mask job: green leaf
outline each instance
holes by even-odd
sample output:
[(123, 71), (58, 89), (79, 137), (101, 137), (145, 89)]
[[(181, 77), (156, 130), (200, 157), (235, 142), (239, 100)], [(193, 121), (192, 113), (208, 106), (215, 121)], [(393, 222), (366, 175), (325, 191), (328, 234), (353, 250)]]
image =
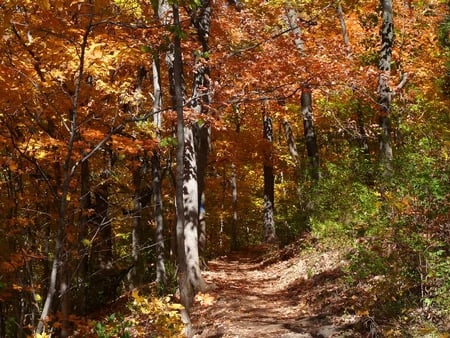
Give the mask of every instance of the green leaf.
[(140, 47), (142, 48), (140, 48), (142, 52), (146, 53), (150, 53), (152, 52), (152, 48), (150, 46), (146, 45), (142, 46)]

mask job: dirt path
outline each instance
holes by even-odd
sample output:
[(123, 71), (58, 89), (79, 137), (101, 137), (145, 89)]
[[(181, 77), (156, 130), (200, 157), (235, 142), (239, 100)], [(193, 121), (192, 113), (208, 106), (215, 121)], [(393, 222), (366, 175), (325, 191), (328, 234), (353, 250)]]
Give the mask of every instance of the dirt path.
[(223, 258), (209, 262), (209, 270), (205, 272), (204, 276), (208, 283), (214, 283), (217, 287), (208, 293), (198, 295), (192, 315), (195, 337), (199, 338), (212, 337), (282, 337), (286, 338), (337, 337), (366, 337), (367, 333), (363, 335), (353, 329), (359, 318), (345, 313), (340, 293), (344, 292), (343, 283), (336, 283), (342, 274), (340, 268), (342, 264), (341, 253), (332, 252), (290, 259), (266, 266), (255, 261), (250, 257), (238, 255)]

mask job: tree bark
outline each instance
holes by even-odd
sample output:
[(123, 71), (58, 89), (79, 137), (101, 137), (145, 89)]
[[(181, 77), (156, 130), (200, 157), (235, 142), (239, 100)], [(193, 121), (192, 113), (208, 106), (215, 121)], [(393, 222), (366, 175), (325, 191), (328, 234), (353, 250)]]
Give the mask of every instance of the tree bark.
[(133, 196), (132, 224), (133, 226), (132, 233), (132, 258), (133, 266), (129, 273), (129, 277), (130, 283), (129, 288), (132, 289), (139, 287), (143, 284), (145, 271), (145, 256), (142, 251), (146, 241), (145, 230), (145, 225), (143, 217), (143, 208), (145, 207), (146, 191), (143, 186), (144, 183), (147, 163), (145, 157), (139, 167), (133, 172), (134, 198)]
[(236, 169), (236, 165), (232, 162), (231, 168), (232, 172), (231, 173), (231, 177), (232, 199), (232, 213), (231, 236), (231, 249), (236, 251), (239, 247), (238, 238), (238, 215), (237, 211), (238, 201), (237, 178)]
[(78, 265), (77, 269), (78, 277), (78, 284), (77, 286), (79, 294), (78, 303), (78, 307), (83, 315), (86, 313), (87, 307), (86, 299), (87, 295), (87, 290), (85, 285), (88, 278), (89, 262), (88, 258), (89, 246), (88, 234), (89, 214), (89, 209), (91, 208), (90, 187), (90, 174), (89, 161), (87, 160), (81, 163), (80, 190), (80, 214), (78, 222)]
[(349, 57), (351, 54), (350, 44), (349, 39), (345, 18), (341, 3), (339, 1), (336, 6), (336, 11), (338, 15), (339, 20), (341, 27), (344, 45), (345, 46), (346, 54)]
[(206, 286), (200, 272), (200, 265), (198, 243), (198, 225), (199, 221), (198, 214), (198, 188), (197, 171), (192, 126), (185, 126), (184, 133), (185, 140), (184, 147), (184, 166), (183, 189), (184, 221), (185, 221), (184, 230), (184, 240), (186, 256), (187, 271), (189, 280), (195, 292), (205, 290)]
[(301, 206), (303, 199), (300, 182), (300, 158), (297, 147), (294, 135), (290, 124), (288, 120), (284, 118), (283, 123), (284, 134), (285, 132), (285, 138), (288, 145), (289, 152), (294, 163), (295, 167), (295, 178), (297, 186), (297, 193), (298, 201)]
[[(163, 210), (162, 187), (161, 189), (162, 181), (160, 151), (158, 148), (153, 154), (151, 159), (152, 165), (152, 179), (154, 210), (154, 217), (156, 226), (155, 237), (157, 257), (156, 266), (156, 281), (160, 292), (162, 292), (165, 288), (167, 281), (165, 266), (165, 259), (164, 232)], [(153, 72), (154, 104), (153, 102), (154, 119), (154, 123), (157, 130), (157, 138), (159, 142), (161, 138), (160, 135), (162, 122), (161, 115), (162, 101), (160, 67), (159, 54), (156, 53), (153, 57), (153, 63), (152, 68)]]
[(211, 18), (211, 13), (210, 0), (202, 0), (201, 6), (191, 12), (191, 20), (197, 32), (198, 37), (202, 47), (201, 52), (195, 52), (195, 58), (193, 88), (191, 102), (191, 106), (199, 115), (199, 119), (194, 126), (194, 138), (196, 157), (198, 196), (198, 239), (199, 255), (204, 260), (204, 252), (206, 245), (206, 237), (205, 180), (208, 156), (210, 149), (210, 137), (211, 129), (209, 124), (201, 118), (201, 114), (207, 114), (209, 105), (211, 103), (210, 82), (209, 55), (209, 37)]
[(285, 134), (286, 141), (288, 145), (289, 152), (297, 170), (299, 169), (300, 163), (300, 159), (297, 148), (295, 140), (291, 126), (288, 120), (284, 119), (282, 123), (284, 132)]
[(263, 167), (264, 183), (264, 204), (263, 208), (264, 220), (263, 226), (264, 230), (264, 241), (267, 243), (274, 242), (276, 238), (275, 230), (274, 211), (274, 184), (273, 161), (273, 130), (272, 119), (265, 110), (263, 113), (263, 137), (265, 141), (264, 148), (264, 163)]
[(295, 37), (294, 42), (297, 49), (303, 57), (305, 54), (305, 47), (304, 42), (302, 38), (302, 33), (300, 28), (297, 23), (298, 19), (298, 15), (297, 11), (293, 8), (285, 8), (285, 19), (289, 27), (292, 31)]
[[(184, 148), (185, 144), (183, 107), (184, 105), (184, 85), (182, 75), (182, 66), (181, 39), (178, 32), (181, 28), (179, 17), (179, 9), (177, 4), (172, 4), (173, 14), (173, 21), (175, 29), (174, 40), (172, 47), (173, 54), (168, 54), (166, 59), (169, 61), (169, 78), (171, 81), (171, 88), (172, 100), (174, 104), (177, 115), (177, 139), (176, 162), (176, 211), (177, 219), (176, 223), (177, 245), (177, 253), (178, 271), (177, 276), (180, 293), (181, 303), (184, 307), (181, 314), (182, 319), (186, 326), (186, 333), (189, 337), (191, 328), (189, 313), (192, 305), (195, 292), (188, 275), (185, 246), (185, 212), (183, 195), (184, 185)], [(171, 66), (170, 68), (170, 61), (172, 61)]]
[(390, 119), (391, 97), (390, 79), (392, 52), (394, 35), (393, 13), (392, 4), (392, 0), (382, 0), (382, 16), (381, 39), (382, 43), (379, 64), (378, 92), (379, 100), (379, 114), (380, 136), (380, 162), (383, 169), (383, 173), (386, 178), (392, 174), (392, 166), (393, 154), (391, 142), (391, 123)]
[(312, 99), (312, 92), (310, 88), (306, 87), (302, 89), (301, 98), (301, 108), (303, 119), (305, 140), (308, 158), (309, 158), (311, 169), (311, 176), (314, 181), (318, 181), (320, 177), (319, 156), (317, 143), (317, 139), (315, 130), (313, 118)]

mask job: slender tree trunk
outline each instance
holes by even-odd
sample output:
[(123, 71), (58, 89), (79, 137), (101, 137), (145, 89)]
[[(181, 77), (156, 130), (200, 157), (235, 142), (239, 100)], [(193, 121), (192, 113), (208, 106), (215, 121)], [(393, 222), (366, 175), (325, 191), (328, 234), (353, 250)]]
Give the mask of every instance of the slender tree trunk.
[(341, 3), (339, 1), (336, 6), (336, 11), (338, 15), (339, 20), (341, 27), (343, 39), (344, 44), (347, 56), (350, 56), (351, 54), (350, 44), (349, 39), (345, 18)]
[[(236, 251), (239, 247), (238, 236), (238, 198), (237, 177), (237, 173), (236, 166), (233, 162), (231, 165), (231, 177), (232, 199), (232, 213), (231, 236), (231, 249)], [(238, 135), (240, 132), (240, 127), (241, 123), (240, 118), (240, 113), (239, 106), (235, 105), (233, 107), (235, 122), (235, 130)]]
[(263, 209), (264, 219), (264, 241), (268, 243), (275, 241), (276, 237), (275, 232), (274, 209), (274, 184), (273, 161), (273, 130), (272, 119), (264, 109), (263, 116), (263, 137), (265, 141), (264, 150), (264, 164), (263, 168), (264, 178), (264, 205)]
[(77, 288), (79, 293), (78, 302), (78, 307), (81, 313), (85, 315), (86, 309), (87, 311), (86, 304), (87, 291), (85, 285), (87, 281), (89, 268), (88, 263), (88, 250), (89, 246), (88, 235), (89, 211), (91, 207), (90, 190), (90, 176), (89, 161), (87, 160), (81, 163), (80, 204), (80, 212), (78, 230), (78, 255), (79, 257), (77, 270), (78, 274), (78, 283)]
[(299, 169), (300, 163), (300, 159), (295, 140), (291, 126), (288, 120), (284, 119), (282, 123), (283, 124), (283, 128), (285, 135), (286, 141), (288, 145), (289, 152), (297, 170)]
[(109, 216), (109, 203), (110, 167), (106, 168), (101, 175), (101, 181), (94, 190), (95, 206), (94, 204), (95, 215), (93, 219), (93, 222), (96, 229), (95, 239), (93, 241), (93, 248), (92, 257), (94, 264), (93, 269), (108, 269), (112, 268), (113, 255), (112, 244), (112, 229), (111, 220)]
[[(153, 179), (152, 184), (153, 188), (154, 208), (154, 215), (156, 227), (155, 236), (157, 257), (156, 266), (156, 281), (160, 292), (162, 292), (165, 288), (167, 280), (165, 266), (165, 258), (164, 233), (163, 210), (162, 187), (161, 189), (162, 181), (160, 151), (159, 149), (153, 153), (151, 161), (152, 163), (152, 173)], [(160, 65), (159, 54), (155, 54), (153, 57), (153, 76), (154, 98), (153, 110), (154, 112), (154, 123), (157, 129), (157, 136), (159, 142), (160, 140), (160, 132), (162, 123), (161, 118), (162, 99), (161, 88)]]
[(292, 31), (294, 35), (294, 42), (297, 49), (303, 57), (305, 54), (305, 47), (304, 42), (302, 38), (302, 34), (301, 29), (298, 25), (297, 20), (298, 22), (298, 14), (295, 8), (285, 8), (285, 19), (289, 27)]
[(239, 247), (238, 238), (238, 215), (237, 210), (238, 196), (236, 172), (236, 165), (232, 162), (231, 169), (231, 177), (232, 199), (232, 213), (231, 236), (231, 249), (236, 251)]
[(139, 287), (143, 283), (145, 271), (145, 256), (142, 251), (145, 243), (145, 230), (144, 232), (145, 224), (143, 218), (143, 210), (144, 204), (143, 200), (145, 199), (145, 189), (143, 189), (144, 179), (145, 181), (146, 164), (144, 159), (142, 164), (133, 172), (134, 198), (133, 199), (132, 222), (133, 226), (132, 233), (132, 256), (133, 266), (129, 273), (129, 277), (130, 283), (129, 288), (132, 289)]
[(297, 185), (297, 195), (299, 204), (303, 203), (303, 198), (300, 183), (300, 158), (297, 147), (294, 135), (290, 124), (288, 120), (284, 119), (282, 123), (284, 131), (286, 141), (288, 145), (289, 152), (294, 163), (295, 167), (295, 178)]
[[(62, 185), (59, 196), (55, 197), (55, 204), (58, 205), (58, 212), (57, 231), (54, 242), (55, 242), (53, 263), (49, 278), (49, 285), (47, 294), (36, 331), (41, 335), (44, 329), (44, 324), (50, 312), (57, 290), (58, 281), (60, 288), (59, 292), (64, 303), (69, 301), (66, 293), (70, 286), (66, 284), (63, 277), (68, 271), (62, 268), (66, 263), (64, 254), (64, 250), (66, 226), (66, 214), (68, 206), (70, 184), (71, 184), (74, 172), (77, 166), (73, 159), (74, 145), (78, 137), (78, 121), (79, 99), (84, 71), (84, 59), (89, 36), (92, 29), (93, 14), (92, 7), (92, 1), (90, 1), (91, 9), (89, 16), (89, 21), (84, 32), (80, 49), (80, 60), (78, 72), (75, 85), (75, 91), (72, 101), (72, 108), (69, 114), (69, 140), (67, 146), (67, 152), (63, 164), (63, 178)], [(62, 304), (63, 325), (61, 329), (60, 337), (66, 337), (68, 333), (67, 323), (68, 313), (66, 312), (68, 308), (68, 304)]]
[(379, 99), (379, 114), (380, 136), (380, 161), (384, 176), (387, 177), (391, 175), (392, 171), (392, 165), (393, 155), (391, 141), (391, 126), (390, 115), (391, 97), (390, 78), (392, 53), (394, 34), (392, 0), (381, 0), (382, 10), (382, 17), (381, 38), (382, 42), (379, 65), (378, 93)]
[(307, 154), (310, 162), (311, 170), (311, 175), (314, 181), (318, 181), (320, 177), (319, 155), (318, 151), (317, 140), (314, 124), (313, 118), (312, 99), (312, 92), (310, 88), (303, 88), (301, 95), (301, 109), (303, 118), (304, 130), (305, 141), (307, 150)]
[[(143, 210), (147, 203), (147, 194), (151, 194), (148, 189), (145, 188), (145, 181), (148, 170), (148, 158), (146, 152), (141, 156), (136, 159), (141, 164), (132, 172), (134, 189), (133, 207), (132, 218), (133, 216), (132, 245), (132, 252), (133, 266), (129, 272), (128, 275), (130, 283), (129, 288), (133, 289), (142, 285), (144, 281), (146, 261), (146, 257), (143, 251), (148, 235), (145, 230), (145, 223)], [(147, 70), (142, 65), (138, 67), (136, 83), (136, 95), (139, 99), (137, 100), (135, 109), (137, 115), (141, 115), (142, 105), (142, 90), (143, 82), (147, 74)]]

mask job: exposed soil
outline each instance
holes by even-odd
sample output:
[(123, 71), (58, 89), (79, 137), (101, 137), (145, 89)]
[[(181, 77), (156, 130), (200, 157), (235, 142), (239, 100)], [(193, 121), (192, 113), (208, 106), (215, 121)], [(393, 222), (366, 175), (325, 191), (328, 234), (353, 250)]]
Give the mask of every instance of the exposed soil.
[(209, 262), (209, 270), (203, 273), (206, 281), (216, 287), (207, 293), (197, 295), (192, 317), (194, 336), (198, 338), (213, 337), (303, 337), (376, 337), (377, 324), (370, 321), (370, 317), (359, 316), (351, 311), (351, 302), (357, 301), (346, 297), (345, 284), (342, 280), (342, 267), (346, 264), (342, 250), (319, 253), (306, 253), (282, 260), (277, 257), (264, 260), (256, 260), (254, 256), (239, 253), (214, 260)]

